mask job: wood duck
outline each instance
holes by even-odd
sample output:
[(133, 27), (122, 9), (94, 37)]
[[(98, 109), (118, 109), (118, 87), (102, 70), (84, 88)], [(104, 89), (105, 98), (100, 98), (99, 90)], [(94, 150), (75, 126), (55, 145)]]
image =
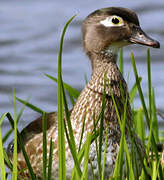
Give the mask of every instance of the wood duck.
[[(123, 114), (123, 96), (128, 99), (127, 102), (127, 119), (126, 123), (133, 129), (132, 115), (126, 83), (116, 64), (117, 54), (120, 48), (132, 44), (140, 44), (156, 48), (160, 48), (160, 44), (146, 35), (140, 27), (137, 15), (132, 11), (126, 8), (116, 7), (112, 7), (108, 8), (105, 8), (95, 11), (86, 17), (82, 24), (83, 45), (85, 52), (91, 61), (92, 69), (92, 74), (91, 79), (82, 91), (75, 104), (71, 112), (70, 118), (72, 123), (72, 126), (77, 147), (79, 144), (84, 118), (85, 120), (85, 124), (83, 142), (85, 141), (88, 133), (92, 132), (94, 127), (93, 118), (97, 119), (101, 111), (102, 107), (104, 87), (104, 78), (107, 78), (105, 91), (106, 95), (106, 104), (104, 112), (104, 129), (108, 128), (107, 156), (105, 170), (105, 179), (109, 178), (113, 172), (120, 144), (121, 132), (113, 101), (111, 95), (112, 91), (115, 101), (117, 102), (119, 114)], [(21, 133), (30, 162), (37, 177), (42, 179), (42, 119), (41, 117), (29, 124)], [(53, 179), (58, 179), (58, 143), (57, 112), (47, 113), (47, 152), (49, 152), (50, 138), (52, 138), (55, 145), (53, 153)], [(98, 179), (98, 170), (95, 143), (92, 142), (90, 150), (90, 159), (96, 179)], [(73, 166), (74, 165), (67, 141), (66, 142), (66, 156), (67, 178), (70, 179)], [(22, 153), (20, 149), (18, 149), (18, 168), (19, 170), (27, 167)], [(144, 147), (138, 136), (134, 134), (135, 138), (143, 158), (144, 156)], [(13, 144), (11, 142), (6, 150), (12, 161)], [(131, 149), (131, 143), (126, 127), (126, 138), (129, 149)], [(30, 178), (28, 171), (27, 169), (22, 175), (27, 178)], [(92, 174), (87, 178), (92, 180)], [(137, 153), (135, 146), (133, 150)], [(104, 138), (103, 141), (103, 145), (102, 150), (104, 147)], [(90, 169), (87, 173), (91, 174)], [(140, 164), (139, 167), (141, 169)]]

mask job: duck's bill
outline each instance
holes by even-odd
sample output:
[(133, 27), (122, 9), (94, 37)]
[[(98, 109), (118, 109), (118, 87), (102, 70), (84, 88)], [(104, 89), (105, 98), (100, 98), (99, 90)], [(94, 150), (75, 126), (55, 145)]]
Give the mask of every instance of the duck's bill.
[(155, 48), (160, 48), (160, 43), (157, 41), (151, 38), (145, 33), (144, 33), (140, 27), (135, 27), (133, 30), (132, 34), (129, 40), (130, 40), (131, 43), (140, 44), (148, 46)]

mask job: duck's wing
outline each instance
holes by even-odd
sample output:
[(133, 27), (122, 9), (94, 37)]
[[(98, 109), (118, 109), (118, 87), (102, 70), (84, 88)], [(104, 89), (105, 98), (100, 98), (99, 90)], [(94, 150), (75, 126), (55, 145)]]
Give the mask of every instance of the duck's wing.
[[(24, 145), (36, 135), (40, 133), (42, 133), (42, 116), (33, 121), (22, 130), (20, 134), (24, 143)], [(46, 113), (46, 120), (47, 130), (52, 126), (57, 126), (57, 112), (52, 112), (50, 113)], [(10, 142), (8, 146), (6, 151), (9, 157), (12, 157), (13, 153), (13, 142), (14, 141)], [(21, 148), (20, 150), (19, 142), (18, 144), (18, 152), (20, 152)]]
[[(43, 129), (42, 124), (42, 116), (32, 122), (24, 128), (21, 132), (21, 136), (23, 139), (25, 145), (27, 141), (37, 134), (41, 133)], [(52, 113), (47, 113), (46, 116), (46, 122), (47, 130), (52, 126), (57, 126), (57, 112), (50, 112)]]

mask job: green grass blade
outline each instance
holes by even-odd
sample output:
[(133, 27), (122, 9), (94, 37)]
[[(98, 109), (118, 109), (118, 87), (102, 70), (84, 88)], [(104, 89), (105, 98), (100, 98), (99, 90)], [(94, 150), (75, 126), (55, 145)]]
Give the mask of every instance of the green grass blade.
[[(80, 94), (80, 92), (73, 88), (69, 85), (68, 84), (63, 82), (63, 85), (65, 89), (66, 89), (70, 96), (74, 97), (76, 100)], [(46, 74), (45, 75), (52, 80), (57, 83), (57, 78), (54, 77), (50, 75)]]
[(107, 79), (105, 74), (104, 81), (104, 87), (103, 98), (101, 112), (100, 127), (99, 143), (98, 152), (98, 167), (99, 175), (99, 179), (101, 179), (102, 175), (101, 159), (102, 159), (101, 155), (102, 153), (103, 137), (104, 120), (104, 114), (106, 103), (106, 81)]
[(51, 137), (50, 143), (50, 147), (49, 158), (48, 171), (48, 180), (51, 180), (52, 174), (52, 162), (53, 154), (54, 144), (52, 140), (52, 139)]
[(14, 130), (14, 121), (10, 113), (6, 113), (8, 114), (6, 115), (13, 130)]
[(105, 141), (104, 156), (103, 163), (102, 172), (102, 176), (101, 180), (104, 180), (105, 169), (106, 159), (107, 143), (108, 143), (108, 130), (110, 129), (106, 128), (106, 132)]
[(46, 113), (43, 113), (42, 119), (42, 123), (43, 135), (43, 179), (47, 179), (47, 170), (46, 172), (47, 168), (47, 136), (46, 132), (47, 128), (46, 119)]
[(4, 135), (3, 139), (3, 143), (7, 142), (6, 141), (12, 133), (13, 131), (13, 129), (11, 129)]
[(17, 168), (17, 123), (16, 108), (16, 101), (15, 94), (15, 90), (13, 90), (13, 97), (14, 111), (14, 145), (13, 160), (13, 167), (12, 176), (12, 180), (17, 180), (18, 171)]
[[(8, 129), (8, 132), (4, 135), (3, 139), (3, 143), (7, 142), (6, 141), (12, 133), (13, 131), (12, 127), (9, 131)], [(23, 113), (25, 106), (25, 104), (24, 104), (21, 109), (19, 113), (18, 114), (17, 119), (17, 123), (18, 123)], [(27, 100), (28, 102), (29, 97)]]
[[(122, 175), (123, 160), (124, 146), (123, 147), (124, 141), (124, 140), (125, 139), (121, 138), (120, 145), (119, 150), (116, 161), (113, 175), (113, 178), (120, 179), (121, 179)], [(120, 136), (122, 137), (124, 135)]]
[[(63, 98), (65, 110), (66, 119), (68, 127), (68, 131), (67, 132), (66, 124), (63, 125), (65, 125), (65, 129), (67, 140), (69, 144), (70, 149), (72, 154), (72, 156), (74, 160), (75, 166), (77, 170), (78, 174), (78, 177), (81, 177), (82, 174), (79, 162), (78, 161), (77, 154), (76, 145), (74, 137), (71, 123), (70, 118), (70, 113), (69, 111), (67, 102), (65, 93), (64, 88), (63, 82), (61, 77), (61, 87), (63, 94)], [(69, 131), (69, 135), (68, 133)], [(69, 137), (70, 135), (70, 139)]]
[(148, 95), (149, 99), (148, 97), (149, 101), (149, 112), (150, 122), (152, 119), (152, 102), (151, 89), (152, 85), (151, 87), (151, 70), (150, 55), (150, 50), (148, 47), (147, 52), (147, 66), (148, 80)]
[[(133, 103), (135, 97), (136, 97), (137, 92), (138, 88), (137, 90), (137, 84), (135, 83), (130, 91), (129, 95), (130, 97), (130, 103)], [(139, 77), (139, 81), (141, 84), (142, 79), (143, 78)]]
[(158, 128), (159, 130), (158, 123), (157, 115), (156, 108), (157, 110), (156, 106), (155, 97), (154, 88), (152, 91), (152, 114), (153, 128), (153, 132), (156, 143), (159, 143), (159, 133)]
[(143, 110), (141, 107), (137, 112), (137, 117), (136, 124), (137, 128), (136, 126), (136, 131), (138, 135), (141, 139), (144, 144), (145, 144), (145, 128), (143, 114)]
[[(144, 98), (141, 87), (139, 81), (138, 74), (135, 62), (133, 53), (131, 53), (131, 59), (133, 67), (133, 69), (136, 80), (137, 85), (140, 97), (144, 112), (146, 119), (147, 125), (150, 131), (150, 125), (148, 113), (144, 99)], [(154, 136), (152, 133), (152, 149), (154, 150), (157, 161), (159, 160), (158, 152), (157, 147)], [(159, 173), (160, 179), (164, 179), (163, 175), (162, 170), (161, 164), (159, 164)]]
[[(27, 154), (25, 148), (24, 143), (20, 134), (18, 130), (17, 129), (18, 141), (21, 149), (26, 162), (27, 166), (29, 170), (30, 176), (32, 180), (34, 180), (37, 178), (35, 176), (32, 168)], [(7, 117), (13, 129), (14, 129), (14, 121), (11, 115), (9, 114), (11, 113), (7, 113)], [(5, 158), (5, 161), (8, 161), (8, 158)], [(8, 162), (7, 164), (9, 164)]]
[(3, 113), (1, 116), (0, 121), (0, 127), (4, 119), (7, 115), (7, 113)]
[(158, 173), (157, 172), (157, 161), (153, 161), (152, 164), (153, 171), (152, 174), (152, 180), (156, 180), (157, 178)]
[(5, 180), (6, 178), (6, 174), (5, 167), (4, 158), (3, 145), (1, 131), (1, 125), (7, 113), (6, 113), (2, 114), (2, 115), (0, 119), (0, 176), (2, 180)]
[(147, 146), (146, 149), (147, 154), (149, 157), (149, 152), (152, 151), (152, 147), (151, 149), (152, 143), (153, 129), (153, 121), (151, 121), (149, 133)]
[[(129, 179), (134, 180), (135, 180), (133, 169), (132, 161), (130, 157), (130, 155), (126, 141), (125, 132), (126, 122), (127, 112), (127, 108), (128, 96), (126, 96), (126, 99), (124, 103), (124, 110), (123, 121), (122, 125), (121, 130), (122, 135), (121, 138), (124, 138), (124, 146), (123, 144), (124, 148), (125, 154), (127, 161), (129, 172)], [(133, 146), (132, 142), (132, 138), (130, 135), (131, 141), (131, 146)]]
[(91, 141), (92, 137), (91, 134), (88, 134), (87, 137), (85, 149), (84, 158), (84, 168), (83, 173), (81, 179), (83, 180), (87, 180), (88, 178), (88, 165), (89, 161), (88, 163), (89, 159), (89, 153)]
[[(61, 84), (62, 88), (63, 96), (65, 111), (66, 119), (68, 127), (68, 132), (67, 130), (66, 123), (64, 123), (66, 136), (67, 138), (67, 142), (68, 140), (69, 145), (72, 155), (72, 156), (74, 160), (75, 165), (78, 173), (78, 176), (81, 177), (82, 171), (81, 173), (80, 165), (78, 161), (77, 154), (76, 146), (74, 137), (71, 123), (70, 118), (70, 114), (69, 112), (67, 103), (65, 94), (62, 82)], [(69, 131), (69, 135), (68, 133)]]
[(123, 76), (124, 74), (124, 68), (123, 55), (123, 48), (121, 48), (120, 51), (119, 65), (120, 72), (122, 73)]
[(45, 112), (36, 106), (30, 103), (28, 103), (28, 102), (17, 97), (15, 98), (21, 103), (33, 110), (39, 113), (43, 114)]
[(18, 141), (22, 151), (24, 157), (29, 171), (30, 177), (32, 180), (36, 180), (36, 177), (34, 173), (30, 162), (27, 154), (25, 148), (22, 138), (19, 132), (17, 133), (18, 135)]
[(125, 139), (124, 141), (124, 146), (125, 154), (127, 161), (129, 169), (129, 170), (128, 174), (129, 172), (128, 176), (129, 174), (129, 179), (131, 180), (135, 180), (135, 178), (133, 170), (132, 162), (130, 154), (128, 148), (126, 141)]
[(131, 150), (130, 154), (131, 152), (131, 157), (133, 168), (135, 173), (135, 177), (139, 177), (140, 173), (139, 174), (138, 160), (136, 156), (136, 151), (134, 151), (134, 140), (132, 136), (131, 139)]
[[(118, 118), (121, 130), (121, 137), (119, 151), (117, 157), (114, 171), (113, 176), (115, 178), (121, 179), (122, 178), (123, 162), (124, 146), (126, 142), (125, 135), (125, 130), (127, 110), (127, 105), (128, 97), (127, 95), (125, 100), (125, 98), (123, 98), (124, 110), (121, 118), (123, 118), (121, 122), (120, 118), (117, 105), (116, 104), (113, 93), (111, 90), (111, 94), (112, 98), (115, 108), (115, 110), (117, 114), (117, 118)], [(122, 85), (121, 86), (122, 88)]]
[[(124, 146), (123, 147), (124, 143), (124, 135), (122, 131), (122, 133), (120, 143), (119, 152), (118, 152), (116, 161), (114, 170), (113, 177), (117, 179), (121, 179), (122, 175), (123, 160)], [(112, 98), (115, 108), (117, 115), (118, 120), (119, 120), (120, 127), (122, 130), (121, 126), (122, 127), (121, 121), (118, 110), (113, 94), (113, 91), (111, 94)]]
[(121, 127), (121, 120), (117, 106), (116, 101), (115, 101), (113, 93), (111, 88), (109, 86), (111, 95), (112, 98), (112, 101), (114, 105), (117, 117), (120, 127)]
[(72, 96), (68, 93), (70, 100), (73, 106), (75, 105), (75, 101), (73, 97), (74, 96)]
[[(20, 110), (17, 117), (17, 124), (19, 122), (20, 118), (21, 118), (25, 108), (26, 104), (23, 104), (23, 105)], [(29, 101), (30, 97), (28, 97), (26, 101), (27, 103)]]
[(90, 162), (91, 170), (92, 176), (92, 180), (95, 180), (94, 168), (93, 167), (92, 162)]
[(10, 161), (6, 152), (6, 149), (3, 149), (4, 157), (5, 163), (10, 170), (11, 172), (13, 168), (13, 167), (12, 163)]
[(59, 164), (59, 180), (65, 180), (66, 178), (66, 172), (65, 155), (65, 145), (64, 128), (64, 119), (63, 104), (63, 100), (62, 83), (62, 56), (63, 42), (66, 30), (68, 26), (71, 22), (75, 16), (74, 16), (69, 20), (68, 20), (64, 27), (61, 37), (60, 42), (58, 57), (58, 82), (57, 80), (58, 88), (58, 140)]
[[(85, 142), (82, 147), (79, 153), (78, 154), (78, 160), (80, 164), (83, 158), (86, 145), (86, 142)], [(94, 133), (92, 133), (91, 138), (91, 144), (98, 138), (99, 134), (99, 130)], [(75, 180), (78, 178), (75, 178), (75, 173), (76, 175), (75, 171), (76, 173), (76, 168), (75, 166), (72, 172), (72, 175), (71, 180)]]
[[(63, 82), (62, 81), (64, 88), (65, 90), (66, 88), (66, 92), (67, 91), (69, 96), (72, 103), (73, 106), (75, 103), (74, 98), (77, 99), (80, 93), (75, 89), (73, 88), (69, 85)], [(45, 75), (52, 80), (57, 83), (57, 78), (54, 77), (50, 75), (46, 74)]]
[[(59, 77), (58, 80), (59, 78), (58, 83), (58, 149), (59, 155), (58, 153), (59, 159), (59, 180), (65, 180), (66, 178), (66, 172), (65, 155), (65, 146), (64, 129), (64, 117), (63, 102), (63, 98), (61, 86), (61, 80)], [(60, 77), (60, 74), (59, 75)]]
[[(95, 119), (95, 114), (93, 115), (93, 124), (94, 124), (94, 129), (93, 129), (93, 133), (96, 134), (97, 131), (96, 130), (97, 129), (97, 124), (98, 124), (98, 122), (100, 119), (101, 118), (101, 111), (98, 118), (97, 118), (97, 120)], [(96, 154), (98, 158), (98, 139), (95, 139), (95, 142), (94, 142), (96, 147)], [(98, 169), (100, 169), (100, 167), (99, 167), (100, 165), (98, 164)], [(98, 163), (98, 160), (97, 160)], [(97, 159), (99, 159), (97, 158)], [(100, 170), (99, 171), (100, 171)]]
[(136, 79), (136, 82), (140, 97), (144, 112), (146, 119), (147, 124), (149, 129), (150, 129), (150, 125), (149, 118), (146, 106), (144, 99), (144, 98), (140, 84), (140, 83), (137, 70), (135, 62), (133, 53), (131, 53), (131, 59), (133, 67), (134, 74)]
[[(80, 165), (78, 163), (77, 158), (77, 154), (76, 145), (73, 133), (72, 126), (70, 118), (70, 113), (69, 111), (67, 102), (65, 93), (62, 78), (61, 81), (61, 87), (63, 94), (63, 99), (65, 111), (66, 119), (68, 128), (68, 132), (67, 129), (66, 124), (65, 126), (65, 130), (67, 135), (67, 139), (68, 139), (70, 145), (70, 149), (73, 154), (72, 154), (75, 161), (75, 163), (78, 169), (80, 174), (81, 174)], [(70, 139), (69, 137), (70, 135)]]
[[(84, 143), (79, 153), (78, 154), (78, 161), (81, 165), (81, 162), (83, 158), (85, 150), (85, 145)], [(76, 180), (78, 178), (79, 180), (79, 178), (76, 172), (77, 172), (77, 169), (75, 165), (74, 166), (72, 173), (71, 180)]]
[(81, 148), (83, 137), (85, 125), (86, 116), (85, 115), (82, 127), (81, 135), (80, 140), (78, 151), (79, 152)]

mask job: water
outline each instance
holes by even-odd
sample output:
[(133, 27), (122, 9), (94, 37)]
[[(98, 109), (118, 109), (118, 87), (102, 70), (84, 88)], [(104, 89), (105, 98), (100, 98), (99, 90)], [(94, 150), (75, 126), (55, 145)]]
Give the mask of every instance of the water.
[[(81, 46), (81, 30), (80, 26), (83, 19), (91, 12), (102, 7), (115, 6), (120, 6), (127, 7), (136, 11), (139, 16), (141, 26), (152, 37), (160, 41), (161, 45), (161, 49), (151, 49), (152, 61), (152, 83), (155, 89), (156, 95), (156, 102), (159, 109), (164, 110), (164, 98), (163, 94), (164, 90), (164, 74), (163, 70), (164, 64), (164, 9), (164, 4), (163, 0), (149, 0), (149, 3), (142, 1), (131, 2), (131, 0), (121, 1), (117, 0), (103, 1), (94, 0), (82, 1), (72, 0), (52, 1), (48, 0), (44, 1), (34, 1), (30, 0), (26, 1), (7, 0), (3, 1), (1, 0), (0, 3), (0, 115), (5, 112), (11, 112), (13, 115), (12, 94), (13, 88), (15, 88), (16, 96), (26, 100), (31, 95), (30, 102), (48, 112), (57, 110), (57, 88), (55, 83), (48, 79), (45, 75), (47, 73), (54, 76), (57, 76), (57, 54), (61, 31), (65, 23), (70, 17), (76, 13), (78, 14), (74, 21), (72, 22), (67, 31), (64, 44), (63, 61), (63, 74), (64, 80), (75, 88), (80, 90), (85, 86), (84, 74), (86, 74), (89, 80), (91, 71), (90, 63), (84, 53)], [(130, 74), (129, 79), (129, 87), (132, 87), (134, 80), (131, 63), (130, 62), (130, 52), (133, 51), (135, 55), (139, 73), (139, 75), (143, 77), (142, 86), (145, 92), (147, 91), (146, 56), (146, 47), (139, 46), (135, 45), (130, 47), (125, 48), (124, 52), (126, 77)], [(27, 108), (26, 108), (21, 119), (20, 129), (40, 115)], [(2, 132), (4, 135), (9, 127), (8, 121), (6, 119), (3, 124), (3, 128)], [(136, 108), (140, 106), (139, 99), (136, 99), (135, 104)], [(18, 102), (18, 113), (21, 106)], [(159, 123), (163, 123), (161, 119)]]

